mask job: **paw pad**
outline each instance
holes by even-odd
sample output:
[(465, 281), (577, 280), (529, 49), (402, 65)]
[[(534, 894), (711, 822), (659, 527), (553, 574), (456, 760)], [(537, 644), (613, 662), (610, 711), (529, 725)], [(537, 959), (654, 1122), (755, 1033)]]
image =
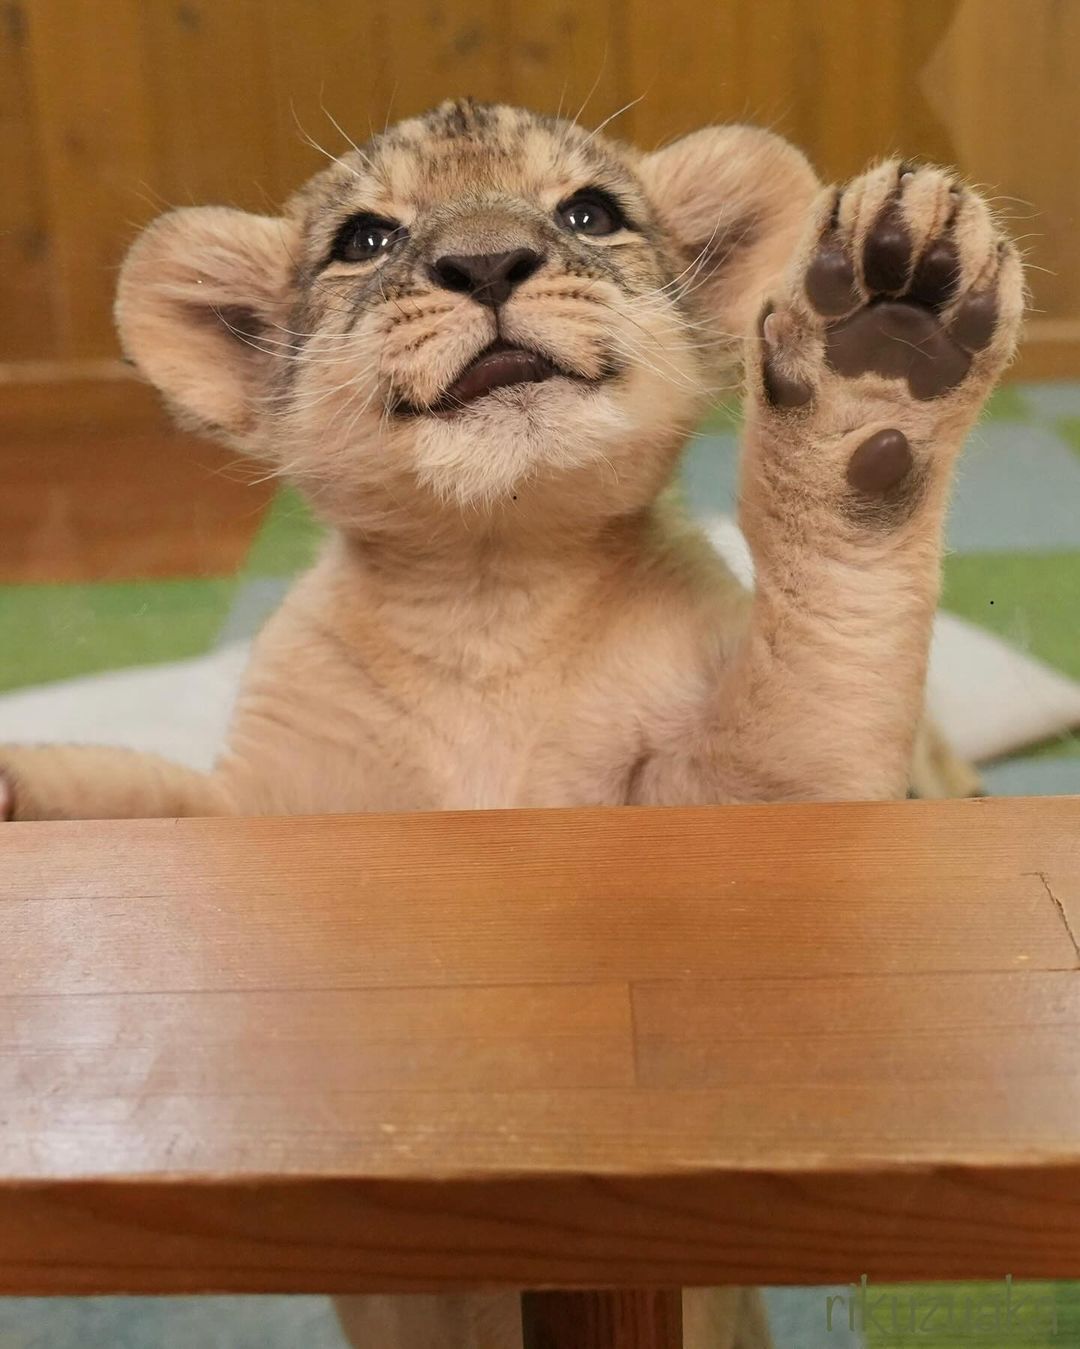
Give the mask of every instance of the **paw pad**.
[[(832, 228), (809, 263), (806, 285), (807, 298), (820, 316), (833, 320), (826, 328), (826, 360), (834, 371), (849, 378), (870, 373), (893, 379), (905, 379), (914, 398), (932, 399), (956, 387), (968, 375), (973, 355), (992, 341), (998, 317), (995, 293), (987, 289), (967, 296), (946, 322), (941, 313), (951, 303), (960, 275), (960, 263), (951, 223), (916, 258), (910, 232), (904, 220), (900, 191), (884, 207), (867, 233), (862, 250), (862, 293), (858, 288), (855, 260), (838, 244)], [(848, 292), (856, 292), (855, 304), (845, 303), (839, 278), (849, 272)]]
[(863, 270), (865, 287), (872, 293), (893, 293), (901, 291), (907, 282), (912, 259), (912, 244), (910, 234), (904, 221), (899, 199), (895, 198), (882, 212), (868, 236), (864, 247)]
[(826, 338), (826, 359), (832, 370), (849, 378), (869, 373), (889, 378), (906, 379), (913, 397), (922, 400), (930, 399), (957, 386), (970, 370), (971, 355), (945, 330), (931, 311), (920, 305), (899, 301), (877, 304), (862, 310), (851, 318), (829, 326)]
[(914, 462), (908, 438), (899, 429), (886, 429), (875, 433), (861, 443), (854, 452), (849, 461), (846, 475), (848, 484), (861, 496), (868, 499), (881, 499), (893, 493), (911, 472)]
[(822, 245), (816, 253), (807, 271), (805, 283), (808, 297), (815, 310), (823, 316), (840, 317), (849, 313), (860, 301), (853, 263), (848, 253), (836, 243)]
[(846, 480), (850, 491), (844, 504), (847, 515), (861, 526), (890, 529), (907, 520), (921, 498), (925, 478), (919, 471), (907, 436), (897, 428), (887, 428), (874, 433), (862, 441), (851, 455), (846, 469)]
[[(866, 231), (844, 227), (843, 196), (839, 196), (810, 257), (793, 310), (821, 334), (826, 366), (845, 379), (869, 374), (906, 382), (911, 396), (920, 401), (934, 399), (958, 387), (968, 375), (976, 355), (993, 342), (1002, 316), (998, 293), (1003, 259), (1008, 249), (979, 199), (948, 183), (938, 170), (916, 171), (900, 166), (896, 186)], [(807, 356), (787, 366), (791, 354), (766, 341), (765, 392), (774, 407), (798, 409), (810, 401), (815, 391), (806, 378)], [(929, 174), (937, 174), (939, 219), (922, 238), (912, 221), (927, 210)], [(975, 280), (966, 294), (957, 296), (964, 275)], [(910, 205), (908, 193), (923, 204)], [(983, 233), (971, 229), (975, 219)]]

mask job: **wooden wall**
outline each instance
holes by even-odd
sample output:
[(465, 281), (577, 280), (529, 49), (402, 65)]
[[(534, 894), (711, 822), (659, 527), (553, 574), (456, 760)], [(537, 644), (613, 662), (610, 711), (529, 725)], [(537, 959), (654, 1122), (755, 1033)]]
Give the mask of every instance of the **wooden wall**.
[(594, 124), (626, 105), (611, 129), (648, 146), (708, 120), (751, 119), (771, 124), (804, 145), (827, 176), (850, 175), (872, 157), (895, 150), (957, 162), (976, 180), (990, 186), (1031, 248), (1037, 309), (1023, 371), (1080, 375), (1080, 80), (1080, 0), (548, 0), (0, 0), (0, 426), (58, 414), (59, 399), (30, 387), (63, 380), (67, 406), (99, 407), (99, 384), (120, 376), (109, 308), (118, 261), (138, 226), (169, 205), (218, 200), (266, 210), (322, 162), (306, 135), (334, 153), (345, 143), (332, 118), (355, 138), (450, 94), (466, 93), (567, 110)]

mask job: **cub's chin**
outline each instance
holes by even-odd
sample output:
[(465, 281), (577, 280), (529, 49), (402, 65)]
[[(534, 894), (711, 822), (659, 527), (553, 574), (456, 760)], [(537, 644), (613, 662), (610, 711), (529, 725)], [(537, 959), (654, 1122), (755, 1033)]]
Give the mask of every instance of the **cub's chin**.
[(513, 499), (530, 484), (556, 485), (560, 479), (580, 478), (580, 471), (593, 464), (611, 479), (613, 450), (632, 427), (611, 386), (557, 376), (538, 382), (517, 383), (501, 387), (468, 402), (454, 412), (414, 416), (409, 419), (415, 469), (421, 481), (443, 499), (476, 509)]

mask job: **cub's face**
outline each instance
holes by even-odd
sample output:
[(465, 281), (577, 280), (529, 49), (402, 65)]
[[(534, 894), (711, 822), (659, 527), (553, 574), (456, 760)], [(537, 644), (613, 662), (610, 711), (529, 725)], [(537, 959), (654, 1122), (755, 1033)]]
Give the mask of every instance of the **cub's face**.
[(183, 414), (273, 461), (305, 489), (329, 518), (348, 529), (393, 529), (449, 514), (511, 520), (596, 521), (640, 508), (659, 490), (806, 218), (816, 181), (801, 156), (778, 138), (750, 128), (710, 128), (647, 157), (567, 123), (510, 108), (454, 103), (399, 125), (337, 160), (299, 191), (279, 220), (215, 208), (177, 211), (153, 225), (133, 247), (121, 280), (117, 317), (128, 353)]

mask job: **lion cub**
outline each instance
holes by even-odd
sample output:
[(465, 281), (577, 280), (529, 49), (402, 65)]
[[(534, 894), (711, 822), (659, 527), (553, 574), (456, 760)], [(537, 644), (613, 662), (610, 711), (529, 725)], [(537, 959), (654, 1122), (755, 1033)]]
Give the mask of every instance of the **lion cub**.
[[(892, 797), (905, 793), (919, 713), (951, 472), (963, 440), (1014, 347), (1024, 298), (1020, 262), (981, 200), (946, 170), (885, 162), (842, 189), (821, 189), (803, 156), (774, 135), (747, 127), (708, 128), (647, 156), (563, 122), (510, 108), (455, 102), (390, 130), (320, 173), (273, 219), (220, 208), (176, 210), (148, 228), (121, 273), (117, 318), (126, 351), (183, 418), (262, 458), (297, 483), (336, 531), (320, 562), (297, 586), (258, 640), (225, 753), (206, 777), (145, 755), (81, 748), (7, 748), (0, 751), (0, 812), (16, 819)], [(740, 355), (745, 368), (747, 425), (740, 520), (754, 554), (758, 584), (751, 600), (664, 495), (685, 440)], [(513, 1299), (350, 1301), (342, 1313), (357, 1343), (519, 1344)], [(697, 1309), (746, 1344), (765, 1342), (757, 1310), (723, 1311), (720, 1292)]]
[[(896, 797), (906, 790), (937, 590), (943, 516), (957, 452), (1015, 344), (1024, 299), (1021, 263), (982, 200), (947, 170), (884, 162), (843, 188), (821, 188), (802, 154), (774, 135), (744, 126), (708, 128), (646, 155), (565, 122), (511, 108), (455, 102), (393, 128), (319, 172), (273, 219), (220, 208), (180, 209), (156, 221), (134, 245), (121, 274), (116, 316), (126, 351), (182, 418), (267, 461), (299, 486), (334, 530), (332, 542), (259, 637), (224, 754), (208, 776), (141, 755), (104, 749), (8, 747), (0, 751), (3, 809), (14, 819)], [(754, 554), (758, 586), (751, 600), (665, 496), (684, 441), (740, 356), (747, 386), (741, 522)]]

